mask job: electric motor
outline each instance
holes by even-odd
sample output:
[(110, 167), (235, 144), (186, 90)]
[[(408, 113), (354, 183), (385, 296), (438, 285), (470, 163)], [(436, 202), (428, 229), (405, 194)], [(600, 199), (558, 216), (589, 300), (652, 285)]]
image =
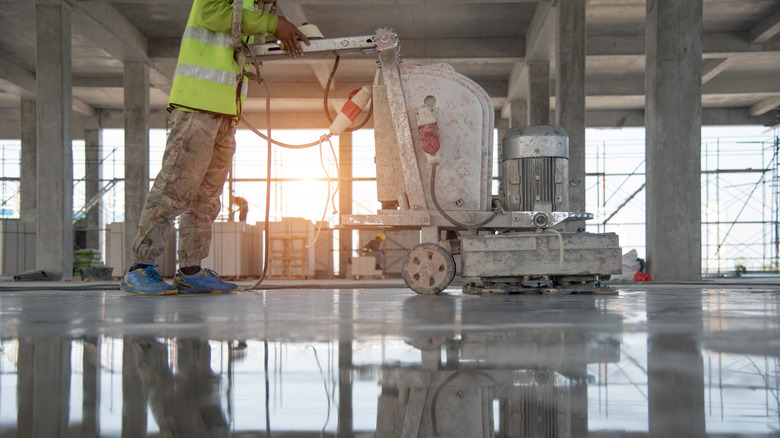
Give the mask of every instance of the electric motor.
[(540, 125), (510, 128), (502, 140), (502, 160), (503, 174), (501, 182), (503, 197), (503, 207), (510, 211), (568, 211), (569, 204), (568, 187), (568, 159), (569, 145), (568, 136), (561, 126)]

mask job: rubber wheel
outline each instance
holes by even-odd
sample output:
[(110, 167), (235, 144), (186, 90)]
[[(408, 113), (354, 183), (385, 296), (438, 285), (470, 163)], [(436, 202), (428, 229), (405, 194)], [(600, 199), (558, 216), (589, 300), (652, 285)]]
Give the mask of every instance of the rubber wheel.
[(441, 246), (431, 243), (423, 243), (412, 248), (405, 256), (402, 263), (402, 276), (408, 287), (420, 294), (438, 294), (449, 286), (454, 278), (456, 269), (453, 257)]

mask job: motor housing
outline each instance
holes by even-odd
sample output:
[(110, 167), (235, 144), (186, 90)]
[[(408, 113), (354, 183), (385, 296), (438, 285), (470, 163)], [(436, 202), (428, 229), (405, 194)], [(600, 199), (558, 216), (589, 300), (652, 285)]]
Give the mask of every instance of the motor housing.
[(569, 206), (568, 181), (569, 174), (568, 161), (569, 145), (568, 136), (561, 126), (538, 125), (510, 128), (502, 140), (502, 177), (501, 181), (502, 205), (506, 211), (568, 211)]

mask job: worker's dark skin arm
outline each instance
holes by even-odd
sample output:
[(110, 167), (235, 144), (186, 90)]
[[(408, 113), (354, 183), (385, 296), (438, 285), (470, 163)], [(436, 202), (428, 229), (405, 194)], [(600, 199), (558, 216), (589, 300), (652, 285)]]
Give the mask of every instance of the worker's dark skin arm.
[(308, 38), (294, 25), (283, 16), (279, 16), (278, 21), (277, 28), (274, 36), (281, 42), (281, 46), (287, 54), (293, 58), (295, 58), (299, 55), (303, 56), (303, 51), (299, 43), (299, 39), (303, 41), (306, 45), (310, 44)]

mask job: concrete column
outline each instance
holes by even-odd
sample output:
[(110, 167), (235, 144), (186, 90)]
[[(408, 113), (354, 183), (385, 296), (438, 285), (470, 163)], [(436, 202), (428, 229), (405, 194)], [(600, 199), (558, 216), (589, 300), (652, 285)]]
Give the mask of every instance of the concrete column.
[(17, 401), (17, 437), (32, 437), (33, 421), (34, 423), (33, 412), (34, 370), (35, 356), (35, 347), (34, 340), (20, 336), (19, 341), (17, 360), (17, 389), (16, 393)]
[(36, 0), (35, 7), (36, 33), (36, 112), (37, 176), (37, 242), (37, 267), (47, 273), (51, 279), (72, 280), (73, 248), (73, 228), (72, 223), (73, 207), (72, 134), (71, 25), (71, 8), (65, 0)]
[(147, 425), (148, 421), (147, 411), (148, 389), (143, 384), (140, 374), (137, 358), (137, 354), (133, 347), (133, 342), (138, 338), (126, 337), (123, 339), (122, 362), (122, 420), (121, 438), (129, 438), (146, 436)]
[[(562, 126), (569, 136), (569, 180), (579, 179), (581, 184), (569, 188), (570, 210), (575, 211), (585, 211), (585, 67), (585, 43), (586, 39), (585, 0), (570, 0), (558, 2), (557, 8), (558, 16), (556, 47), (556, 124)], [(568, 226), (569, 230), (584, 226), (584, 222), (577, 221)]]
[[(353, 145), (352, 141), (353, 137), (351, 132), (345, 132), (339, 136), (339, 214), (343, 216), (352, 214), (352, 189), (353, 167), (352, 155)], [(345, 277), (348, 271), (349, 261), (353, 249), (352, 233), (350, 229), (341, 229), (339, 232), (339, 277)]]
[(351, 321), (354, 321), (354, 294), (349, 294), (340, 296), (338, 307), (338, 316), (341, 321), (349, 321), (349, 324), (341, 324), (339, 328), (339, 342), (338, 355), (339, 377), (339, 399), (338, 423), (337, 437), (354, 437), (353, 388), (352, 376), (353, 360), (353, 350), (352, 341), (354, 337), (354, 328)]
[(54, 335), (38, 337), (34, 342), (33, 384), (32, 391), (32, 437), (62, 437), (68, 435), (71, 370), (71, 340)]
[(661, 291), (647, 294), (646, 306), (648, 339), (647, 344), (648, 430), (650, 438), (671, 436), (706, 437), (706, 421), (704, 371), (704, 359), (702, 355), (701, 339), (703, 329), (702, 296), (700, 291), (692, 291), (682, 299), (676, 295), (667, 295)]
[[(102, 154), (101, 131), (99, 125), (99, 120), (96, 116), (86, 119), (84, 132), (85, 142), (85, 156), (86, 170), (85, 187), (86, 203), (94, 198), (99, 191), (101, 186), (102, 172), (100, 165), (100, 161)], [(86, 242), (86, 248), (93, 249), (99, 249), (99, 231), (102, 227), (102, 219), (101, 210), (102, 200), (86, 214), (87, 221)]]
[(22, 98), (20, 107), (21, 117), (21, 170), (20, 193), (21, 197), (20, 220), (24, 222), (36, 222), (37, 194), (36, 131), (36, 100), (33, 98)]
[(125, 246), (124, 265), (122, 269), (128, 269), (134, 262), (132, 244), (137, 232), (138, 225), (149, 188), (149, 114), (150, 110), (149, 95), (149, 66), (142, 62), (125, 62), (124, 69), (124, 107), (125, 173), (125, 215), (124, 230)]
[(550, 125), (550, 75), (549, 62), (534, 62), (528, 64), (528, 113), (528, 125)]
[(495, 126), (497, 130), (497, 148), (495, 152), (498, 162), (498, 169), (496, 169), (496, 174), (500, 182), (503, 180), (503, 175), (504, 171), (501, 162), (503, 154), (502, 141), (507, 132), (509, 128), (509, 120), (501, 118), (501, 111), (496, 111), (495, 116)]
[(100, 435), (100, 415), (100, 377), (101, 373), (100, 362), (100, 341), (98, 337), (86, 337), (84, 340), (84, 349), (82, 357), (83, 376), (82, 389), (82, 421), (80, 435), (83, 438), (98, 438)]
[(645, 110), (646, 132), (646, 235), (648, 268), (653, 279), (662, 281), (697, 280), (701, 278), (701, 89), (702, 47), (702, 0), (679, 1), (675, 0), (647, 0), (646, 48)]
[(519, 100), (515, 100), (510, 102), (510, 128), (522, 126), (527, 126), (528, 118), (528, 107), (526, 101)]

